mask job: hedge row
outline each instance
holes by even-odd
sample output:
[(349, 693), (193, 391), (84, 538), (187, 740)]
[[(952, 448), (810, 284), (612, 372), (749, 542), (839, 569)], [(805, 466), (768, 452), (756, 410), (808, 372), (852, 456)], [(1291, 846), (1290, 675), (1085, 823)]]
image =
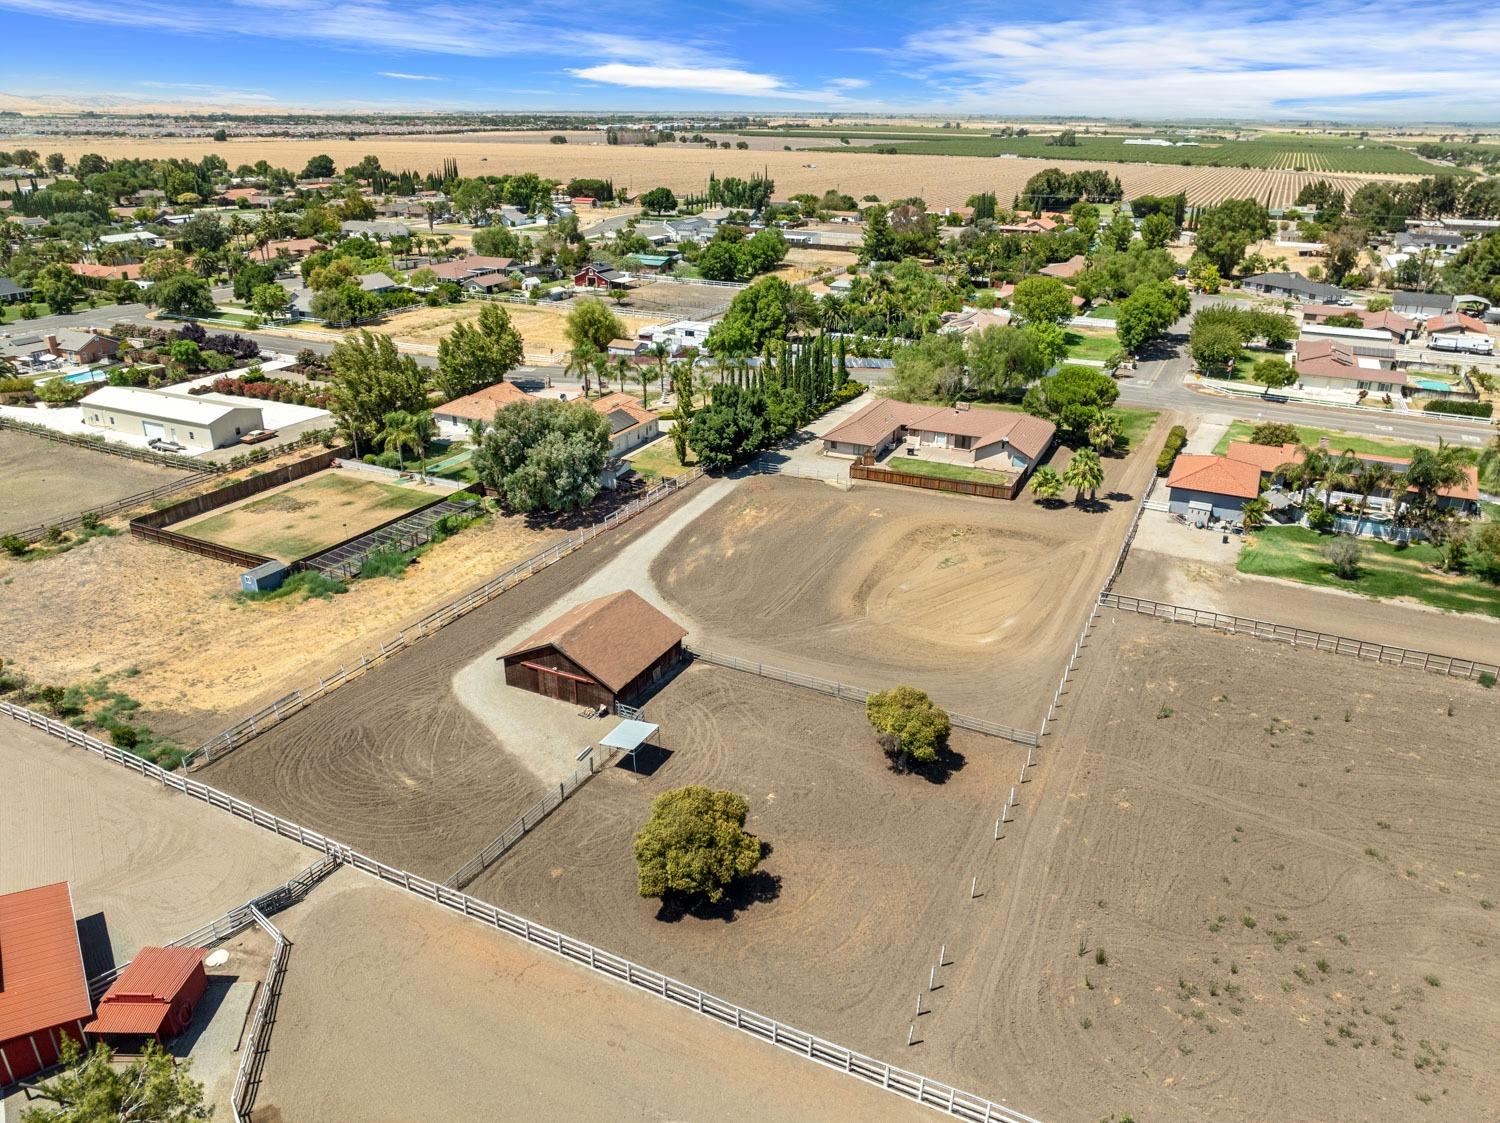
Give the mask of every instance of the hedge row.
[(1423, 408), (1425, 412), (1430, 412), (1489, 418), (1493, 416), (1493, 403), (1489, 401), (1469, 401), (1433, 399), (1425, 402)]
[(1177, 456), (1185, 445), (1187, 438), (1187, 432), (1184, 426), (1178, 425), (1170, 430), (1156, 463), (1156, 471), (1159, 476), (1167, 476)]

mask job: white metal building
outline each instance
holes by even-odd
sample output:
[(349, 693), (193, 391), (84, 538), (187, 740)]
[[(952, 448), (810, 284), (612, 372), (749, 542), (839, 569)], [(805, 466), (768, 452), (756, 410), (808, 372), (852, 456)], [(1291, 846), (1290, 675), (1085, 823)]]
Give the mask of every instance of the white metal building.
[(106, 386), (86, 396), (80, 403), (86, 425), (127, 434), (176, 442), (192, 450), (203, 451), (234, 444), (245, 434), (264, 427), (261, 408), (159, 393), (146, 389)]

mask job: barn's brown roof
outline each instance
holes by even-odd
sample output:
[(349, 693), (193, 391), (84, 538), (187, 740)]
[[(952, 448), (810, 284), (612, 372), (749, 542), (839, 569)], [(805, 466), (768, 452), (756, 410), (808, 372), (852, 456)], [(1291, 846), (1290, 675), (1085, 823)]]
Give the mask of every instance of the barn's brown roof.
[(126, 967), (101, 999), (97, 1016), (83, 1027), (90, 1033), (129, 1034), (154, 1034), (160, 1032), (177, 997), (204, 959), (206, 952), (205, 948), (148, 947), (142, 949)]
[(687, 635), (686, 630), (629, 589), (576, 605), (522, 642), (504, 656), (507, 661), (550, 645), (608, 688), (617, 693)]
[(89, 1017), (92, 1011), (69, 887), (65, 881), (0, 896), (0, 1042)]

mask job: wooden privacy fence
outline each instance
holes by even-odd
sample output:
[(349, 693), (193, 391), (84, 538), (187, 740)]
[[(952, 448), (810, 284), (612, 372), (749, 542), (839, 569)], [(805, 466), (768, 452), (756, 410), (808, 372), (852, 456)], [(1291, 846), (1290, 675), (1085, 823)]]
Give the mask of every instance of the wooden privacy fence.
[[(720, 666), (816, 691), (826, 695), (851, 701), (863, 705), (870, 695), (871, 691), (830, 680), (710, 651), (685, 643), (684, 648), (696, 659)], [(1039, 734), (986, 720), (949, 712), (950, 723), (956, 727), (1030, 746), (1039, 746)]]
[(855, 462), (850, 467), (850, 475), (856, 479), (990, 498), (1013, 500), (1020, 490), (1022, 484), (1019, 480), (1005, 484), (992, 484), (975, 481), (951, 479), (902, 472)]
[(446, 888), (462, 889), (515, 845), (603, 767), (603, 763), (596, 763), (591, 747), (587, 753), (587, 770), (577, 768), (569, 779), (558, 783), (555, 789), (550, 788), (537, 802), (527, 809), (493, 841), (465, 863), (443, 883)]
[(603, 519), (522, 562), (421, 619), (388, 642), (380, 642), (378, 654), (362, 655), (358, 663), (343, 667), (329, 678), (320, 678), (317, 687), (307, 690), (295, 690), (234, 724), (188, 754), (184, 759), (187, 766), (199, 766), (214, 760), (303, 709), (317, 699), (355, 679), (417, 641), (441, 629), (581, 547), (591, 539), (617, 527), (702, 476), (702, 468), (696, 468), (684, 475), (668, 480), (616, 510)]
[(1230, 633), (1250, 635), (1254, 637), (1378, 662), (1387, 665), (1419, 670), (1468, 679), (1477, 679), (1483, 675), (1500, 676), (1500, 665), (1469, 659), (1398, 647), (1213, 611), (1106, 592), (1100, 599), (1100, 604), (1121, 610)]
[(349, 848), (332, 839), (185, 776), (172, 773), (68, 726), (22, 707), (0, 702), (0, 712), (161, 784), (285, 838), (290, 838), (367, 874), (601, 974), (780, 1048), (970, 1123), (1039, 1123), (1032, 1117), (983, 1097), (893, 1066), (722, 999), (693, 986), (435, 882), (385, 864)]

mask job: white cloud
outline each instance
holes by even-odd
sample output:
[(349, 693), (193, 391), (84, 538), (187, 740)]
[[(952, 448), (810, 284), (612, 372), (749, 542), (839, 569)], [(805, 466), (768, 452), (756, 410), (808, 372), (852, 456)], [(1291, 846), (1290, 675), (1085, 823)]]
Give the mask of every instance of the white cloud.
[(389, 71), (378, 71), (378, 76), (394, 79), (409, 81), (430, 82), (444, 81), (441, 77), (435, 76)]
[(831, 104), (844, 102), (843, 90), (865, 85), (862, 79), (834, 79), (823, 89), (804, 89), (790, 86), (777, 76), (731, 67), (641, 65), (613, 62), (590, 67), (570, 69), (569, 73), (584, 80), (625, 87), (727, 95), (754, 98), (771, 98)]
[(1280, 13), (1265, 7), (1235, 3), (1117, 13), (1108, 18), (1018, 24), (970, 22), (963, 27), (933, 30), (910, 36), (896, 57), (917, 67), (917, 77), (939, 93), (942, 106), (1015, 113), (1234, 117), (1411, 116), (1427, 112), (1476, 121), (1500, 117), (1500, 74), (1495, 67), (1493, 45), (1500, 40), (1500, 13), (1438, 3), (1417, 18), (1410, 9), (1358, 0), (1326, 0), (1321, 4)]

